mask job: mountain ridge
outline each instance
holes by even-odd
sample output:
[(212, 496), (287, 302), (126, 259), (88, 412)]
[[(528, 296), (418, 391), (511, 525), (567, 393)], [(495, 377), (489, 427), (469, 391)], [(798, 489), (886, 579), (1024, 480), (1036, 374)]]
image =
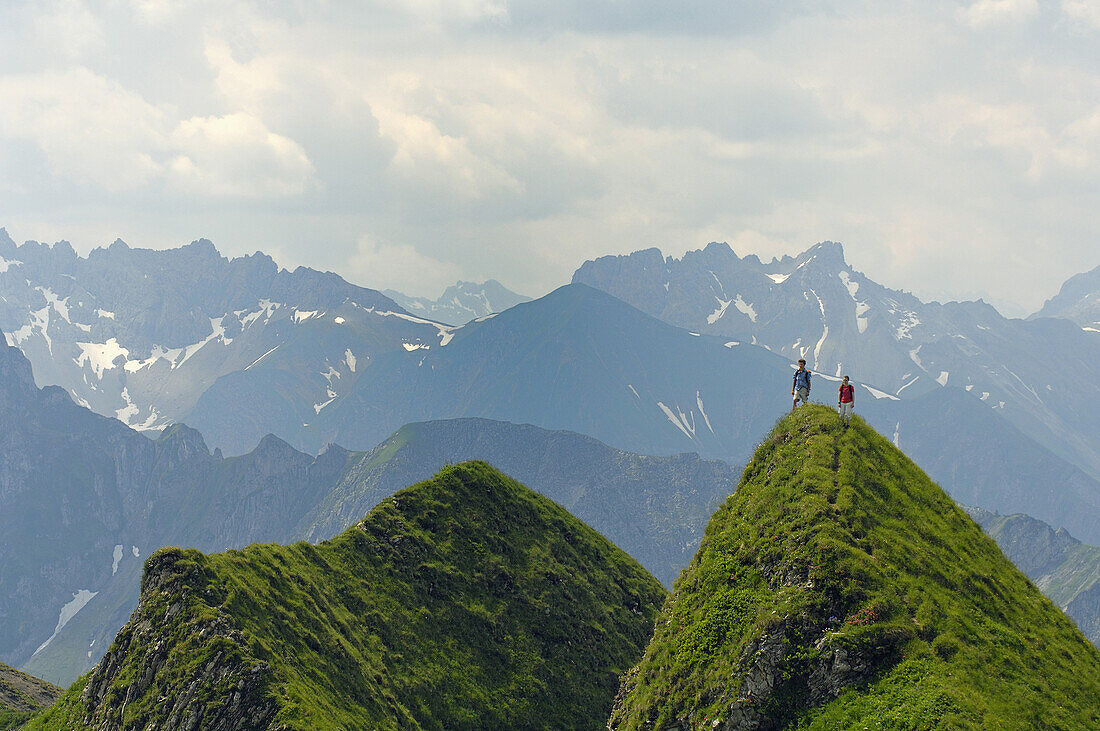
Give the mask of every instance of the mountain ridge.
[(29, 728), (62, 728), (74, 722), (108, 729), (150, 724), (212, 728), (360, 728), (597, 727), (611, 705), (619, 673), (641, 653), (664, 589), (631, 558), (558, 506), (482, 463), (468, 462), (443, 469), (436, 477), (398, 492), (341, 535), (320, 544), (258, 545), (220, 555), (165, 548), (148, 559), (139, 607), (98, 668)]
[(1001, 553), (994, 542), (903, 454), (856, 416), (847, 430), (833, 410), (810, 405), (781, 420), (754, 455), (735, 494), (715, 513), (697, 554), (665, 604), (644, 658), (624, 679), (608, 728), (848, 728), (871, 724), (906, 728), (937, 724), (947, 727), (1025, 727), (1094, 728), (1100, 721), (1100, 653)]

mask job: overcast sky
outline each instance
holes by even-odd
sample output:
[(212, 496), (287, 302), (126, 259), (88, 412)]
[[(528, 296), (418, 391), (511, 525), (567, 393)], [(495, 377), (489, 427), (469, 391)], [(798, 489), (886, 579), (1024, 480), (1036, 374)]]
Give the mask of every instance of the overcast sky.
[(359, 284), (434, 296), (455, 279), (496, 278), (517, 291), (536, 296), (566, 282), (583, 259), (655, 246), (673, 256), (724, 239), (741, 255), (796, 253), (823, 239), (842, 241), (850, 264), (888, 286), (908, 289), (928, 300), (985, 297), (1017, 314), (1035, 309), (1071, 275), (1100, 265), (1100, 0), (1009, 0), (882, 2), (595, 0), (394, 0), (373, 2), (178, 0), (6, 1), (0, 10), (0, 222), (17, 241), (67, 239), (82, 253), (121, 237), (133, 246), (164, 248), (206, 236), (230, 257), (264, 249), (283, 265), (330, 269)]

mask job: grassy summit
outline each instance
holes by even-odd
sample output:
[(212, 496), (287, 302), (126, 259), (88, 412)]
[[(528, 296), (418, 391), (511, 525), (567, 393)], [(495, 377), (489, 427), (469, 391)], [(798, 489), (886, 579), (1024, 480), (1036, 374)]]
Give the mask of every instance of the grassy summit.
[(148, 559), (139, 606), (95, 671), (74, 685), (60, 703), (35, 720), (35, 728), (98, 727), (340, 729), (433, 728), (599, 728), (605, 723), (621, 674), (640, 658), (665, 592), (635, 561), (555, 504), (477, 461), (445, 468), (435, 478), (400, 491), (373, 509), (364, 521), (323, 544), (259, 545), (209, 556), (193, 550), (163, 549)]
[(20, 727), (33, 713), (55, 701), (63, 690), (47, 682), (0, 663), (0, 731)]
[(609, 724), (616, 729), (665, 728), (1100, 728), (1100, 653), (1001, 553), (994, 542), (901, 452), (857, 418), (846, 432), (832, 409), (808, 406), (783, 419), (757, 450), (735, 494), (714, 514), (698, 553), (678, 581), (658, 620), (655, 635), (641, 661), (625, 678)]

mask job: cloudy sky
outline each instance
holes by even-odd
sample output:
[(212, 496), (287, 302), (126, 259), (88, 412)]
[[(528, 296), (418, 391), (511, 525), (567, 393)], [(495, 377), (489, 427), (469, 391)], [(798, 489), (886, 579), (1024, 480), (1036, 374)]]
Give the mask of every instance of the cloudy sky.
[(657, 0), (421, 0), (241, 2), (222, 0), (11, 0), (0, 5), (0, 222), (17, 241), (69, 239), (81, 253), (120, 237), (134, 246), (164, 248), (207, 236), (228, 256), (264, 249), (283, 265), (330, 269), (359, 284), (434, 296), (453, 280), (495, 277), (517, 291), (537, 296), (564, 282), (585, 258), (655, 246), (675, 256), (713, 240), (727, 240), (739, 254), (783, 255), (827, 239), (843, 242), (849, 262), (880, 282), (936, 299), (986, 297), (1016, 315), (1036, 308), (1070, 275), (1100, 265), (1100, 0), (986, 0), (905, 2), (714, 0), (680, 4)]

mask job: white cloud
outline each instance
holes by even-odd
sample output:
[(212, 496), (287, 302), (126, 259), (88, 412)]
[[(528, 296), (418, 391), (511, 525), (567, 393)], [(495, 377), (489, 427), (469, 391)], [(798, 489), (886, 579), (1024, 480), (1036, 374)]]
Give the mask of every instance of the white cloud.
[(1062, 7), (1064, 12), (1072, 18), (1085, 24), (1095, 30), (1100, 30), (1100, 0), (1063, 0)]
[(978, 0), (978, 1), (957, 11), (957, 18), (965, 24), (975, 28), (979, 28), (1003, 24), (1018, 23), (1028, 20), (1038, 15), (1039, 9), (1038, 0)]
[(276, 197), (294, 196), (303, 193), (311, 182), (313, 167), (300, 144), (268, 130), (261, 120), (249, 114), (239, 112), (220, 117), (191, 118), (180, 123), (170, 136), (173, 149), (179, 151), (169, 162), (168, 178), (171, 183), (191, 193), (215, 196)]
[[(384, 0), (370, 4), (144, 0), (98, 4), (59, 0), (59, 4), (0, 11), (0, 39), (11, 61), (0, 74), (1, 225), (23, 222), (76, 239), (81, 224), (102, 244), (111, 229), (142, 244), (212, 238), (229, 254), (278, 249), (281, 260), (370, 277), (363, 283), (436, 293), (450, 278), (495, 276), (518, 290), (548, 291), (587, 257), (657, 245), (674, 254), (718, 238), (734, 242), (740, 253), (783, 254), (824, 239), (842, 240), (854, 264), (890, 284), (916, 290), (977, 291), (1038, 305), (1070, 274), (1094, 266), (1100, 198), (1100, 48), (1090, 41), (1100, 15), (1098, 0), (1060, 0), (1049, 9), (1033, 0), (971, 0), (949, 3), (697, 3), (690, 7), (649, 0), (551, 4), (522, 0)], [(78, 60), (45, 51), (38, 28), (85, 27), (44, 17), (60, 9), (93, 14), (104, 42), (75, 40)]]
[(39, 45), (55, 56), (71, 60), (77, 60), (89, 54), (102, 51), (106, 46), (103, 23), (79, 0), (60, 0), (53, 7), (34, 19), (35, 31)]
[(346, 278), (380, 289), (394, 289), (413, 296), (437, 297), (442, 290), (462, 277), (464, 273), (459, 266), (432, 258), (421, 253), (409, 244), (382, 244), (368, 236), (361, 236), (355, 251), (348, 260), (349, 274)]
[(156, 159), (161, 153), (162, 136), (167, 120), (164, 112), (114, 81), (93, 73), (85, 67), (76, 67), (66, 71), (4, 76), (0, 78), (0, 137), (29, 140), (40, 148), (53, 172), (83, 183), (114, 191), (140, 188), (157, 176), (161, 168)]
[(283, 197), (303, 193), (310, 183), (312, 167), (301, 145), (267, 129), (262, 121), (246, 112), (173, 121), (170, 108), (155, 106), (131, 90), (82, 66), (63, 72), (0, 76), (0, 138), (31, 140), (45, 155), (53, 172), (83, 185), (100, 187), (111, 192), (141, 190), (158, 180), (176, 189), (200, 196)]

